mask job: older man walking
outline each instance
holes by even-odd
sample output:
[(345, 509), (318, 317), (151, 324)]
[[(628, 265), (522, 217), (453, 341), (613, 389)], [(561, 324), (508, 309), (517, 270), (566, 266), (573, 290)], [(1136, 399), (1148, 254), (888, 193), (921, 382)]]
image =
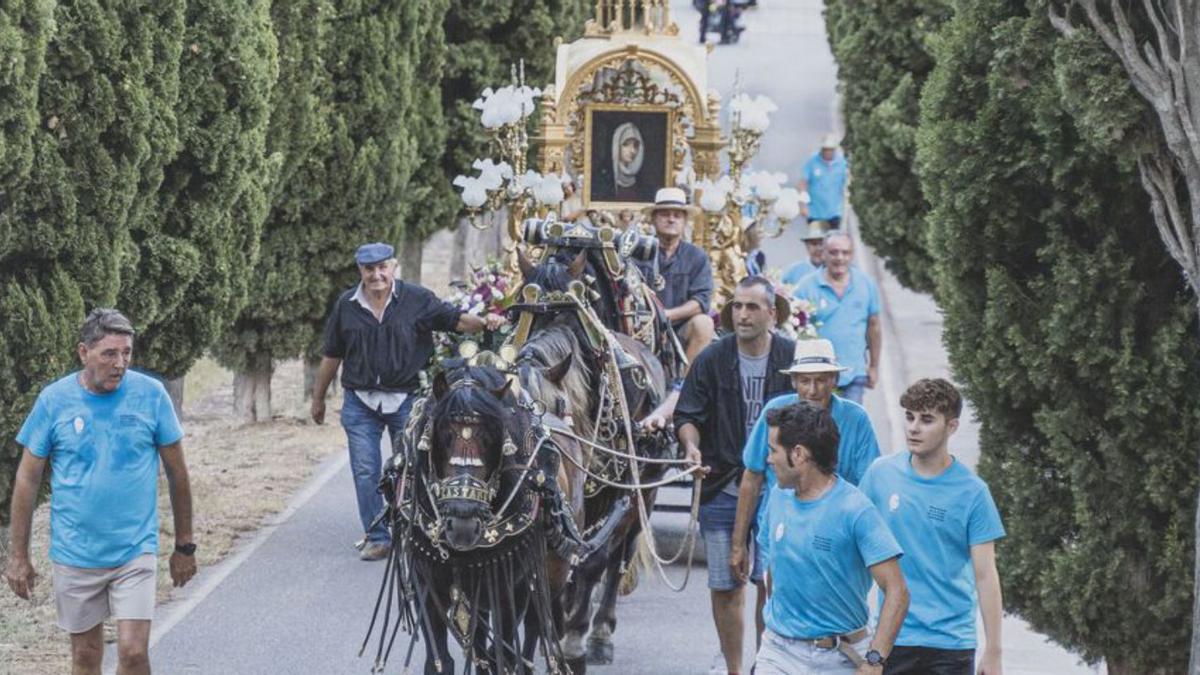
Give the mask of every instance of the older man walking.
[(802, 279), (793, 292), (794, 297), (807, 299), (817, 308), (811, 320), (816, 321), (818, 334), (833, 343), (839, 361), (848, 367), (839, 377), (838, 384), (842, 397), (861, 404), (865, 389), (875, 387), (879, 380), (879, 366), (882, 343), (881, 307), (879, 290), (874, 280), (852, 264), (854, 250), (852, 238), (843, 231), (832, 231), (826, 236), (823, 248), (824, 267)]
[(477, 332), (485, 328), (494, 330), (504, 323), (502, 317), (490, 315), (485, 319), (465, 313), (438, 298), (426, 288), (396, 279), (397, 263), (392, 245), (377, 242), (361, 245), (355, 255), (361, 282), (344, 292), (333, 305), (325, 327), (321, 360), (312, 391), (311, 415), (316, 424), (324, 423), (326, 390), (341, 366), (344, 398), (340, 421), (347, 435), (350, 466), (356, 492), (359, 515), (365, 535), (360, 556), (364, 560), (384, 559), (390, 547), (390, 536), (385, 524), (378, 518), (385, 507), (378, 489), (382, 466), (380, 444), (385, 426), (393, 439), (401, 435), (419, 385), (419, 375), (434, 351), (433, 331)]
[(746, 468), (739, 493), (730, 563), (736, 574), (744, 578), (749, 568), (745, 543), (752, 521), (764, 527), (759, 508), (759, 496), (765, 479), (768, 490), (776, 484), (776, 478), (767, 461), (769, 451), (766, 415), (770, 410), (794, 404), (803, 400), (829, 412), (839, 431), (835, 472), (850, 485), (857, 485), (868, 468), (880, 455), (877, 438), (866, 411), (860, 405), (837, 396), (834, 391), (838, 375), (844, 368), (837, 361), (832, 344), (823, 338), (797, 341), (792, 365), (784, 372), (790, 375), (796, 393), (776, 397), (766, 404), (762, 414), (751, 431), (743, 451), (743, 462)]
[(155, 604), (158, 542), (157, 484), (160, 461), (165, 471), (174, 520), (174, 551), (170, 559), (170, 573), (175, 586), (185, 585), (195, 573), (191, 490), (181, 442), (183, 434), (167, 392), (159, 381), (128, 369), (133, 355), (134, 329), (126, 317), (113, 309), (95, 309), (84, 320), (77, 349), (83, 368), (43, 388), (16, 438), (24, 449), (17, 473), (11, 505), (11, 551), (5, 575), (11, 590), (29, 600), (36, 578), (29, 556), (31, 521), (37, 492), (47, 463), (51, 466), (51, 558), (59, 626), (71, 634), (72, 672), (78, 675), (100, 674), (104, 649), (103, 621), (111, 616), (117, 623), (118, 674), (125, 675), (149, 673), (148, 643)]

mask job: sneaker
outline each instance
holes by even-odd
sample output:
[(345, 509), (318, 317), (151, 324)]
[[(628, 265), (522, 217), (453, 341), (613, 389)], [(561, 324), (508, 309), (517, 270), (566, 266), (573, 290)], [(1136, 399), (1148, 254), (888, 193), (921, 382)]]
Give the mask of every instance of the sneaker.
[(362, 549), (360, 555), (360, 559), (366, 561), (374, 561), (386, 558), (390, 551), (390, 543), (380, 542), (368, 542)]

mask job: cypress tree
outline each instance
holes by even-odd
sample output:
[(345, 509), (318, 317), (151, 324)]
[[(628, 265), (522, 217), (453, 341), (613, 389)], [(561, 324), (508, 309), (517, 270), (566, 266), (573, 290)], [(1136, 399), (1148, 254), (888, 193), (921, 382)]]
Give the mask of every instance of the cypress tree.
[(569, 41), (581, 35), (585, 20), (591, 16), (592, 3), (583, 0), (451, 0), (450, 12), (446, 15), (445, 34), (451, 46), (442, 85), (442, 100), (449, 128), (448, 142), (443, 162), (444, 175), (473, 174), (472, 161), (487, 154), (486, 137), (479, 122), (479, 112), (470, 107), (484, 89), (509, 84), (511, 77), (511, 67), (524, 58), (526, 81), (531, 86), (542, 87), (553, 82), (556, 53), (552, 47), (554, 38), (560, 36)]
[(331, 84), (323, 58), (334, 9), (328, 0), (276, 0), (271, 7), (272, 24), (278, 44), (279, 74), (270, 103), (271, 114), (267, 139), (267, 152), (280, 158), (280, 172), (270, 191), (270, 209), (263, 226), (257, 284), (251, 285), (248, 302), (213, 349), (222, 363), (235, 371), (235, 410), (245, 421), (270, 418), (270, 382), (274, 360), (298, 356), (314, 340), (314, 331), (323, 318), (327, 293), (325, 285), (314, 283), (308, 272), (314, 255), (319, 255), (311, 235), (322, 230), (313, 217), (325, 195), (326, 168), (325, 163), (330, 134), (327, 109), (331, 99)]
[(121, 290), (121, 303), (139, 322), (138, 358), (145, 367), (167, 378), (180, 378), (216, 338), (227, 321), (243, 307), (257, 261), (262, 227), (278, 162), (268, 157), (265, 147), (271, 91), (278, 72), (275, 36), (271, 29), (268, 0), (188, 0), (179, 70), (178, 151), (164, 168), (160, 189), (134, 227), (137, 249), (136, 278)]
[[(5, 192), (0, 225), (0, 380), (0, 503), (6, 503), (20, 449), (11, 440), (40, 388), (79, 366), (74, 353), (78, 329), (86, 308), (114, 303), (135, 250), (129, 227), (139, 204), (155, 191), (161, 167), (175, 147), (173, 106), (178, 94), (178, 47), (182, 30), (182, 0), (139, 3), (78, 0), (57, 4), (50, 23), (47, 2), (7, 3), (0, 30), (13, 66), (4, 77), (17, 77), (3, 88), (5, 124), (1, 190)], [(30, 88), (39, 69), (32, 51), (44, 46), (44, 65), (35, 90), (10, 91), (17, 84)], [(19, 133), (32, 119), (38, 124), (23, 141)], [(140, 329), (146, 323), (132, 311), (130, 317)], [(13, 42), (18, 32), (27, 44)]]
[(931, 205), (928, 224), (939, 299), (946, 316), (944, 341), (982, 421), (980, 471), (992, 488), (1009, 530), (997, 549), (1007, 605), (1043, 632), (1092, 661), (1104, 657), (1111, 673), (1174, 673), (1186, 669), (1190, 632), (1192, 503), (1197, 487), (1193, 452), (1200, 438), (1200, 353), (1194, 306), (1176, 266), (1157, 239), (1126, 140), (1136, 136), (1145, 114), (1103, 49), (1082, 41), (1060, 41), (1048, 23), (1045, 0), (956, 2), (956, 14), (936, 37), (934, 67), (922, 96), (918, 159), (924, 192)]
[(859, 220), (863, 239), (885, 258), (887, 267), (907, 286), (924, 291), (933, 291), (933, 263), (924, 240), (926, 203), (914, 169), (920, 89), (934, 64), (927, 44), (928, 38), (950, 15), (948, 0), (826, 0), (825, 18), (830, 44), (836, 60), (846, 132), (843, 144), (851, 160), (854, 186), (849, 197)]
[(4, 213), (4, 196), (15, 183), (26, 175), (32, 163), (33, 152), (32, 138), (38, 122), (37, 107), (38, 82), (45, 68), (45, 50), (52, 30), (53, 4), (50, 0), (24, 0), (5, 4), (0, 9), (0, 63), (7, 64), (0, 71), (0, 213)]

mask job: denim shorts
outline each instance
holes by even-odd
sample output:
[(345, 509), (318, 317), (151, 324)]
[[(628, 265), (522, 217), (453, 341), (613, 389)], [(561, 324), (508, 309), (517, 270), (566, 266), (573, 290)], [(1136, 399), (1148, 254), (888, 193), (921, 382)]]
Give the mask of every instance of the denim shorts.
[[(713, 590), (724, 591), (733, 590), (741, 585), (733, 575), (730, 563), (733, 527), (736, 514), (738, 498), (722, 491), (707, 503), (700, 506), (699, 519), (700, 528), (704, 539), (708, 573), (708, 587)], [(763, 577), (763, 566), (756, 546), (753, 545), (756, 527), (753, 523), (747, 544), (753, 562), (750, 578), (755, 583), (761, 582)]]

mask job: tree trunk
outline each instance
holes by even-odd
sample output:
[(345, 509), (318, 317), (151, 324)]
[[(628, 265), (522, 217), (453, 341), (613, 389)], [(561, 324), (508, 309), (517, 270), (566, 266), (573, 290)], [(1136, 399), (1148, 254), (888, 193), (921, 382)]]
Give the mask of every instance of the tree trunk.
[(269, 358), (261, 360), (252, 359), (250, 367), (246, 370), (235, 373), (234, 384), (234, 411), (242, 424), (249, 424), (271, 420), (271, 379), (273, 372), (273, 366)]
[(183, 414), (183, 409), (185, 382), (185, 376), (164, 380), (163, 384), (171, 400), (175, 411), (176, 417), (181, 419)]
[[(1192, 630), (1190, 656), (1188, 671), (1191, 675), (1200, 675), (1200, 494), (1198, 494), (1193, 536), (1194, 561), (1193, 596)], [(1196, 292), (1197, 312), (1197, 321), (1200, 322), (1200, 292)], [(1200, 469), (1200, 454), (1197, 455), (1198, 469)]]
[(406, 232), (400, 246), (398, 258), (400, 265), (400, 276), (404, 281), (417, 284), (421, 284), (422, 267), (423, 241), (413, 233)]

